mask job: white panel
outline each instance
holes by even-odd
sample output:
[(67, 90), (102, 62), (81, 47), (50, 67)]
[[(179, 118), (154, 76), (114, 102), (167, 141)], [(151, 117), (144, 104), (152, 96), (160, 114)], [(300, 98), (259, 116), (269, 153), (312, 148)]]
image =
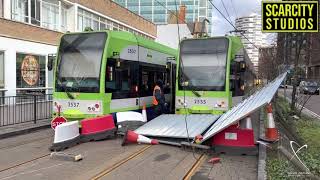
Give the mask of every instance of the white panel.
[(123, 109), (131, 108), (135, 108), (138, 109), (139, 107), (139, 105), (136, 105), (136, 101), (138, 100), (139, 102), (139, 99), (137, 98), (128, 98), (124, 99), (115, 99), (111, 100), (110, 107), (111, 112), (113, 112)]
[(132, 46), (129, 46), (123, 49), (122, 50), (120, 53), (120, 59), (128, 60), (137, 61), (138, 61), (138, 46), (134, 45), (130, 45)]
[[(61, 112), (64, 112), (68, 110), (78, 110), (83, 113), (86, 114), (102, 114), (102, 109), (103, 109), (101, 100), (79, 100), (67, 99), (69, 100), (63, 99), (54, 99), (53, 106), (53, 112), (57, 112), (58, 110), (55, 104), (60, 105), (61, 107)], [(95, 105), (97, 104), (98, 106)]]
[(187, 105), (186, 108), (188, 109), (192, 109), (192, 107), (197, 106), (204, 106), (210, 110), (224, 110), (224, 111), (228, 110), (228, 98), (204, 97), (188, 97), (178, 96), (177, 95), (175, 104), (176, 108), (184, 108), (184, 98), (185, 100)]
[(236, 122), (244, 118), (252, 113), (264, 105), (271, 102), (272, 99), (277, 90), (282, 82), (286, 76), (287, 73), (284, 73), (276, 78), (274, 81), (268, 84), (263, 88), (258, 91), (224, 114), (213, 124), (203, 137), (202, 143), (203, 142), (210, 138)]
[(136, 133), (148, 136), (164, 137), (177, 138), (188, 138), (188, 133), (187, 135), (185, 119), (186, 118), (187, 125), (189, 134), (189, 138), (192, 139), (197, 135), (201, 134), (219, 117), (218, 115), (204, 114), (181, 115), (175, 114), (165, 114), (159, 116), (151, 121), (150, 121), (136, 130), (135, 131)]
[(126, 112), (120, 112), (116, 113), (117, 119), (117, 123), (123, 122), (126, 121), (139, 121), (143, 122), (143, 117), (141, 113), (130, 111)]

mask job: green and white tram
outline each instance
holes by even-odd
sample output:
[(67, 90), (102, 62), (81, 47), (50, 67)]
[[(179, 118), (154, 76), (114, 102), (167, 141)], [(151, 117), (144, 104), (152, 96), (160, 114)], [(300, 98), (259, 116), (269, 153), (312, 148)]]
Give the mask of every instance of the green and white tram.
[(234, 36), (226, 36), (224, 37), (217, 37), (194, 39), (186, 39), (181, 42), (178, 61), (178, 76), (176, 86), (176, 97), (175, 108), (177, 114), (193, 114), (197, 113), (216, 114), (221, 114), (232, 107), (232, 96), (242, 96), (245, 92), (253, 87), (255, 77), (252, 63), (250, 61), (239, 38)]
[(138, 111), (142, 109), (143, 103), (147, 103), (148, 117), (152, 118), (152, 97), (153, 89), (157, 80), (160, 79), (165, 83), (164, 91), (168, 101), (172, 104), (174, 97), (169, 95), (174, 92), (176, 72), (175, 67), (176, 62), (177, 50), (168, 47), (128, 32), (114, 31), (103, 31), (101, 32), (92, 32), (70, 33), (64, 35), (61, 40), (57, 55), (56, 62), (54, 66), (55, 81), (53, 94), (54, 108), (53, 117), (57, 116), (59, 107), (61, 107), (60, 113), (68, 120), (80, 120), (86, 118), (107, 114), (113, 114), (120, 111)]

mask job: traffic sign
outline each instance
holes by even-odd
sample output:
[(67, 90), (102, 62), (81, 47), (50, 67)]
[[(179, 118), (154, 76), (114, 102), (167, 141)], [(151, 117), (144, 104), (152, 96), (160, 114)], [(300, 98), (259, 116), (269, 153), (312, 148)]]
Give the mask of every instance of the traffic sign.
[(63, 117), (61, 116), (57, 116), (59, 117), (55, 117), (51, 122), (51, 128), (55, 130), (56, 126), (57, 126), (66, 122), (68, 121)]

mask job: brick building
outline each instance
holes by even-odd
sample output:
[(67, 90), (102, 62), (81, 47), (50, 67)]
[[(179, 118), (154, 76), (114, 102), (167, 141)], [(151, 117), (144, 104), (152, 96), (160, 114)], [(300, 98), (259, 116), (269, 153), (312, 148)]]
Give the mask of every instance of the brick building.
[[(53, 73), (47, 70), (47, 55), (56, 53), (58, 43), (62, 34), (68, 31), (73, 32), (83, 31), (86, 27), (90, 27), (94, 30), (102, 30), (106, 29), (132, 32), (151, 39), (155, 39), (157, 34), (156, 26), (151, 22), (137, 15), (109, 0), (0, 0), (0, 96), (4, 94), (8, 96), (12, 96), (29, 91), (48, 91), (52, 86)], [(31, 82), (26, 75), (34, 66), (37, 71), (30, 74), (34, 76)]]

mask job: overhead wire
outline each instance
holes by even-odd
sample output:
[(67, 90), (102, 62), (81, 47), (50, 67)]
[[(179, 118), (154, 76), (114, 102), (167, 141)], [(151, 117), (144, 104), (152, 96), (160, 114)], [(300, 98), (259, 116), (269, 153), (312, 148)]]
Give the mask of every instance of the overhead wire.
[[(188, 23), (185, 21), (185, 19), (180, 18), (177, 14), (178, 10), (177, 12), (177, 5), (176, 8), (176, 12), (173, 11), (167, 8), (166, 5), (165, 5), (157, 0), (154, 0), (156, 3), (160, 5), (165, 9), (170, 12), (170, 14), (174, 15), (176, 18), (180, 20), (186, 24)], [(176, 1), (175, 2), (176, 4)]]
[(219, 13), (236, 31), (239, 31), (242, 36), (251, 44), (257, 49), (259, 50), (259, 48), (247, 38), (244, 34), (245, 33), (240, 32), (240, 30), (235, 27), (236, 26), (231, 23), (233, 22), (230, 22), (224, 14), (212, 3), (212, 0), (208, 0), (210, 3)]
[[(185, 116), (184, 117), (185, 125), (186, 129), (187, 139), (189, 145), (192, 149), (193, 156), (196, 160), (197, 159), (195, 155), (194, 148), (192, 148), (191, 144), (189, 131), (188, 127), (187, 118), (188, 115), (186, 109), (186, 95), (185, 88), (183, 85), (183, 98), (184, 96), (183, 104)], [(180, 41), (181, 41), (180, 37), (180, 33), (179, 18), (180, 20), (178, 13), (178, 8), (177, 1), (175, 0), (175, 5), (176, 13), (173, 14), (178, 18), (176, 18), (176, 22), (178, 33), (178, 49), (180, 49)], [(184, 66), (183, 61), (180, 57), (180, 64), (179, 64), (181, 68), (180, 70), (183, 72), (184, 70)], [(180, 78), (179, 74), (178, 77), (179, 78)], [(157, 0), (155, 1), (159, 2)], [(184, 19), (183, 22), (185, 22)]]
[[(176, 8), (176, 12), (173, 11), (167, 8), (166, 5), (165, 5), (157, 0), (153, 0), (158, 4), (162, 6), (162, 7), (168, 11), (169, 11), (169, 13), (173, 15), (177, 18), (177, 22), (179, 20), (185, 24), (187, 24), (187, 21), (186, 23), (185, 19), (180, 18), (177, 14), (178, 13), (177, 6), (176, 6), (175, 10)], [(192, 35), (192, 34), (190, 31), (190, 35)], [(178, 32), (178, 36), (180, 36), (180, 35)], [(180, 39), (179, 37), (179, 41), (180, 43)], [(176, 2), (175, 3), (176, 5)]]
[(238, 17), (238, 15), (236, 9), (235, 9), (233, 0), (230, 0), (231, 2), (232, 7), (234, 11), (235, 19), (239, 18)]
[(224, 3), (224, 0), (220, 0), (225, 10), (230, 21), (231, 23), (232, 21), (230, 15)]

